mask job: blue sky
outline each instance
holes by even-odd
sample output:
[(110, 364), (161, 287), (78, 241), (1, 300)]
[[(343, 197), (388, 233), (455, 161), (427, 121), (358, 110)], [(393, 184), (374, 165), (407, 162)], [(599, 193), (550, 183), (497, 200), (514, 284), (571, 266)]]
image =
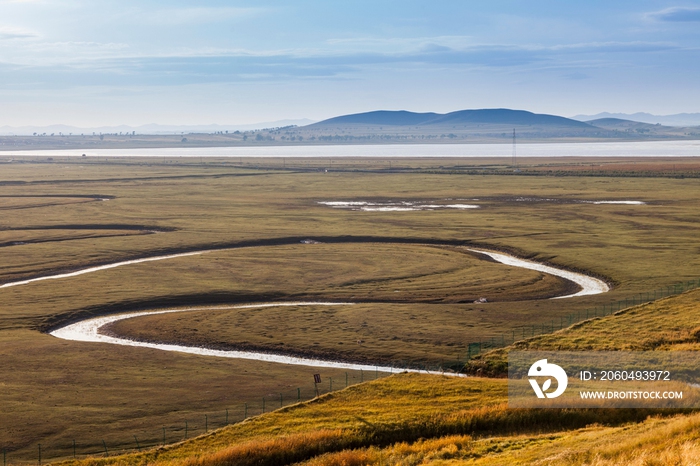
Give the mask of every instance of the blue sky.
[(0, 0), (0, 126), (70, 124), (79, 126), (161, 124), (241, 124), (297, 118), (321, 119), (338, 115), (380, 109), (446, 112), (460, 109), (506, 107), (568, 116), (583, 113), (644, 111), (659, 114), (700, 111), (700, 1), (439, 1), (200, 1)]

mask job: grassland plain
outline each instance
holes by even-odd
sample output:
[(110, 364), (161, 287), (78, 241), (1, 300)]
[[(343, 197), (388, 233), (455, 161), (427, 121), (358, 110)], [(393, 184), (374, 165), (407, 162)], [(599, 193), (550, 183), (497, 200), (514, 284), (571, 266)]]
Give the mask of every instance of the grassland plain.
[[(261, 247), (124, 267), (83, 276), (0, 289), (0, 335), (4, 369), (0, 434), (14, 458), (35, 458), (37, 443), (69, 455), (72, 438), (125, 446), (132, 435), (180, 424), (188, 417), (242, 406), (242, 402), (310, 385), (310, 370), (242, 361), (204, 361), (199, 357), (61, 341), (39, 332), (61, 322), (99, 313), (179, 305), (271, 301), (305, 297), (324, 299), (348, 297), (342, 283), (355, 283), (354, 296), (368, 299), (357, 311), (372, 317), (373, 332), (386, 340), (341, 351), (337, 341), (357, 341), (353, 326), (340, 330), (338, 315), (309, 314), (309, 329), (339, 327), (325, 350), (348, 358), (439, 359), (464, 351), (466, 343), (518, 330), (526, 323), (549, 322), (567, 313), (697, 276), (698, 182), (691, 179), (656, 178), (476, 176), (423, 173), (303, 172), (243, 168), (181, 160), (173, 164), (134, 159), (87, 163), (75, 159), (48, 163), (12, 163), (0, 165), (2, 255), (0, 283), (93, 265), (171, 252), (257, 244)], [(496, 269), (491, 263), (475, 269), (475, 258), (452, 249), (400, 244), (407, 239), (416, 242), (459, 242), (507, 251), (607, 278), (616, 286), (608, 295), (560, 300), (509, 301), (505, 284), (518, 283), (524, 292), (533, 279), (531, 272)], [(284, 313), (247, 320), (250, 326), (213, 337), (227, 344), (236, 344), (243, 333), (250, 344), (303, 351), (305, 342), (319, 339), (294, 323), (287, 338), (282, 335)], [(317, 204), (326, 200), (392, 200), (479, 203), (480, 209), (397, 212), (353, 212)], [(482, 292), (477, 281), (482, 273), (500, 283), (486, 297), (495, 301), (482, 305), (455, 302)], [(283, 238), (294, 240), (318, 236), (339, 242), (337, 252), (330, 252), (328, 244), (264, 247)], [(443, 279), (473, 283), (444, 295), (434, 284)], [(646, 205), (593, 205), (576, 200), (645, 200)], [(328, 255), (328, 277), (314, 276), (308, 269), (322, 266), (314, 247)], [(381, 256), (394, 257), (396, 271), (372, 269)], [(378, 238), (391, 238), (402, 255), (390, 256), (390, 245), (373, 241)], [(348, 236), (371, 241), (360, 254)], [(214, 328), (203, 315), (194, 315), (204, 330)], [(415, 276), (421, 260), (429, 274)], [(256, 268), (255, 253), (266, 260)], [(231, 267), (237, 260), (251, 269)], [(343, 380), (344, 373), (322, 375)], [(552, 282), (549, 293), (562, 285)]]
[[(474, 377), (465, 379), (411, 374), (401, 374), (334, 393), (314, 401), (286, 408), (181, 444), (140, 454), (109, 458), (95, 458), (66, 464), (91, 465), (126, 465), (137, 464), (217, 466), (225, 464), (248, 465), (306, 464), (316, 466), (383, 464), (415, 465), (432, 464), (508, 465), (513, 464), (572, 465), (694, 465), (700, 452), (700, 414), (686, 410), (599, 409), (524, 410), (506, 408), (507, 385), (505, 380)], [(687, 332), (700, 321), (700, 291), (692, 291), (609, 316), (590, 320), (554, 334), (530, 339), (527, 349), (602, 349), (689, 350)], [(654, 338), (656, 328), (669, 341), (650, 347), (644, 340)], [(640, 346), (629, 344), (629, 334), (640, 335)], [(581, 347), (576, 340), (589, 333), (590, 337)]]
[[(411, 127), (388, 125), (382, 127), (371, 125), (316, 126), (272, 129), (244, 132), (237, 131), (225, 134), (191, 133), (184, 135), (115, 134), (70, 136), (65, 135), (49, 136), (0, 136), (0, 151), (31, 150), (63, 150), (90, 151), (98, 149), (169, 148), (289, 146), (364, 144), (380, 145), (401, 144), (509, 143), (513, 127), (509, 124), (479, 125), (475, 127), (457, 127), (451, 125), (428, 128), (424, 126)], [(600, 128), (590, 134), (565, 128), (556, 128), (527, 125), (518, 129), (519, 141), (538, 142), (589, 142), (675, 140), (696, 139), (700, 136), (696, 128), (657, 127), (649, 124), (647, 130), (650, 134), (610, 131)]]
[[(163, 156), (140, 157), (98, 156), (79, 159), (78, 164), (88, 167), (112, 165), (121, 167), (120, 176), (133, 172), (143, 179), (144, 175), (142, 168), (147, 167), (155, 174), (163, 176), (167, 171), (157, 171), (158, 167), (168, 169), (169, 175), (173, 176), (172, 170), (190, 168), (189, 177), (203, 177), (217, 169), (229, 174), (231, 170), (257, 172), (261, 170), (280, 172), (356, 172), (389, 174), (408, 173), (503, 175), (622, 177), (700, 178), (700, 157), (665, 156), (656, 158), (650, 157), (637, 158), (613, 156), (519, 157), (515, 171), (512, 162), (512, 157), (485, 156), (481, 157), (374, 157), (344, 156), (326, 158), (317, 156), (303, 157), (184, 157), (167, 155)], [(16, 164), (50, 166), (76, 163), (76, 157), (4, 156), (0, 153), (0, 165)]]

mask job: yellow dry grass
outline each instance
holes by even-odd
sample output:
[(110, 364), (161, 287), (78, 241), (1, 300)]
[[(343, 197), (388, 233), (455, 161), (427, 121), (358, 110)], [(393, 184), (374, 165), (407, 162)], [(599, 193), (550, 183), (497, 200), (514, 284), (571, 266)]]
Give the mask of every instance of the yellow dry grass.
[(638, 424), (615, 427), (605, 427), (597, 425), (565, 432), (536, 435), (499, 436), (482, 439), (461, 435), (397, 443), (385, 448), (372, 447), (324, 454), (302, 463), (305, 466), (359, 466), (379, 464), (407, 466), (424, 465), (475, 465), (602, 466), (696, 466), (700, 457), (700, 414), (666, 418), (650, 418)]
[[(401, 374), (344, 390), (313, 401), (285, 408), (180, 444), (143, 453), (107, 458), (94, 458), (65, 464), (85, 466), (120, 465), (206, 466), (237, 465), (266, 465), (275, 466), (306, 461), (313, 465), (370, 464), (423, 464), (417, 461), (464, 458), (476, 459), (498, 453), (523, 450), (558, 439), (574, 438), (578, 433), (595, 432), (600, 434), (596, 441), (608, 438), (607, 434), (641, 428), (644, 420), (655, 411), (626, 409), (593, 410), (589, 409), (531, 410), (509, 409), (505, 403), (506, 385), (504, 380)], [(655, 422), (665, 425), (667, 418), (658, 418)], [(533, 449), (533, 457), (540, 453)]]

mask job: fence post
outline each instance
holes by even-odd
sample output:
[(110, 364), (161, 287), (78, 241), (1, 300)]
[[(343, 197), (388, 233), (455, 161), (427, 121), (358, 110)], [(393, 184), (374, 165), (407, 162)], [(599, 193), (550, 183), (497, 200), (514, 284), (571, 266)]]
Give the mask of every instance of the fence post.
[(166, 430), (164, 426), (162, 427), (163, 435), (163, 446), (165, 446), (166, 442)]
[(332, 392), (332, 377), (329, 377), (329, 392)]
[(226, 412), (225, 417), (225, 425), (228, 425), (228, 417), (229, 413), (227, 408), (225, 411)]
[(299, 403), (301, 398), (300, 393), (300, 388), (297, 388), (298, 401)]
[(188, 424), (186, 420), (185, 423), (185, 437), (183, 438), (187, 439), (188, 433)]
[(73, 440), (73, 454), (75, 460), (76, 457), (76, 442), (74, 438)]
[(205, 433), (209, 432), (208, 431), (208, 415), (205, 414)]
[(248, 409), (248, 407), (247, 403), (244, 403), (245, 408), (244, 413), (244, 419), (247, 419)]
[(40, 466), (41, 464), (41, 445), (39, 442), (38, 447), (38, 462)]
[(263, 396), (262, 401), (262, 412), (264, 415), (265, 411), (265, 399)]
[(140, 445), (136, 436), (134, 434), (134, 438), (136, 442), (138, 451), (141, 451), (141, 449)]
[(106, 445), (106, 443), (103, 438), (103, 444), (105, 451), (105, 456), (108, 456), (108, 451)]
[(348, 374), (349, 373), (345, 372), (345, 376), (346, 388), (348, 387)]
[(283, 396), (281, 392), (280, 395), (280, 408), (283, 407)]

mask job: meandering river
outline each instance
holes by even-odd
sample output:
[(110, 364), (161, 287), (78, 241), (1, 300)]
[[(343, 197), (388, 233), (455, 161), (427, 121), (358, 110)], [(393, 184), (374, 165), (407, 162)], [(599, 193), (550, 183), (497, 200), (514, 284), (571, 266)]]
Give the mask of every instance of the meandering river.
[[(404, 371), (399, 368), (288, 356), (283, 354), (226, 350), (219, 350), (170, 344), (136, 341), (103, 334), (100, 330), (105, 326), (116, 321), (150, 315), (212, 309), (252, 309), (270, 307), (301, 306), (349, 306), (355, 304), (346, 302), (287, 302), (283, 303), (254, 304), (238, 306), (207, 308), (186, 308), (155, 311), (145, 311), (91, 318), (65, 326), (49, 333), (55, 337), (68, 340), (134, 346), (208, 356), (257, 360), (277, 363), (356, 370), (387, 372)], [(556, 299), (603, 293), (609, 290), (608, 285), (602, 280), (579, 273), (560, 269), (547, 265), (522, 259), (502, 253), (478, 249), (469, 249), (470, 251), (486, 255), (505, 265), (530, 269), (561, 277), (574, 282), (582, 288), (576, 293), (556, 297)], [(42, 280), (65, 279), (89, 273), (97, 273), (103, 270), (145, 262), (171, 259), (211, 252), (211, 250), (198, 251), (123, 261), (96, 267), (87, 268), (73, 272), (42, 277), (4, 284), (0, 288), (23, 285)]]

